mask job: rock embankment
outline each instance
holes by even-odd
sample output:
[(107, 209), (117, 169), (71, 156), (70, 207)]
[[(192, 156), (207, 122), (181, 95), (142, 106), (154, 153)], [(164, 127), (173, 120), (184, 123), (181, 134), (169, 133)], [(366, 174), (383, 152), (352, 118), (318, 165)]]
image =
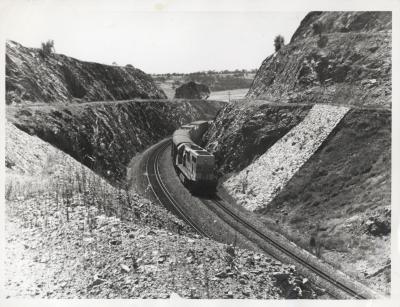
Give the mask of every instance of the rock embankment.
[(134, 155), (165, 137), (169, 136), (179, 125), (199, 119), (213, 118), (223, 103), (211, 101), (200, 101), (196, 100), (184, 101), (168, 101), (164, 100), (144, 101), (133, 101), (94, 103), (76, 104), (65, 106), (56, 105), (52, 106), (37, 106), (7, 107), (7, 116), (11, 122), (24, 131), (37, 136), (67, 153), (93, 170), (114, 182), (124, 181), (126, 174), (126, 167)]
[(276, 226), (299, 245), (309, 249), (310, 235), (315, 231), (318, 221), (320, 226), (319, 237), (323, 247), (322, 258), (365, 283), (372, 288), (383, 293), (390, 294), (390, 287), (391, 193), (391, 112), (387, 110), (359, 109), (352, 109), (345, 116), (317, 152), (301, 168), (267, 207), (257, 212)]
[[(278, 232), (305, 249), (312, 251), (309, 239), (317, 233), (319, 242), (322, 246), (320, 257), (335, 267), (345, 272), (378, 292), (390, 294), (391, 201), (391, 110), (379, 108), (358, 108), (352, 107), (339, 122), (321, 145), (290, 179), (267, 205), (256, 210), (255, 214), (265, 223), (266, 227)], [(260, 157), (279, 142), (280, 130), (285, 135), (290, 135), (310, 113), (311, 104), (306, 108), (302, 105), (278, 105), (262, 102), (242, 102), (234, 104), (229, 104), (221, 110), (208, 133), (207, 145), (217, 158), (217, 165), (222, 176), (221, 182), (228, 177), (240, 174), (245, 178), (245, 168), (257, 163)], [(259, 171), (260, 167), (254, 167), (252, 176), (248, 176), (247, 181), (237, 182), (237, 195), (255, 200), (257, 195), (250, 187), (261, 185), (264, 175), (271, 176), (271, 170)], [(305, 135), (311, 145), (318, 133), (311, 133), (316, 128), (310, 128)], [(282, 161), (275, 175), (280, 178), (280, 167), (285, 170), (289, 161)], [(259, 146), (258, 140), (267, 135), (271, 138), (271, 143), (266, 138), (264, 147)], [(287, 143), (288, 149), (298, 153), (299, 142), (293, 145)], [(279, 123), (284, 121), (289, 126), (280, 128)], [(240, 187), (248, 194), (244, 196)]]
[(238, 174), (231, 177), (224, 183), (224, 186), (231, 195), (241, 204), (247, 209), (253, 211), (261, 208), (265, 208), (268, 204), (284, 187), (291, 178), (314, 153), (320, 147), (322, 143), (348, 111), (348, 107), (341, 107), (325, 105), (315, 105), (301, 122), (280, 139), (260, 157), (250, 165), (244, 169)]
[[(277, 52), (265, 59), (259, 69), (252, 85), (247, 94), (248, 98), (266, 99), (272, 101), (306, 103), (327, 103), (361, 105), (370, 105), (391, 107), (391, 95), (392, 91), (391, 74), (392, 69), (391, 56), (391, 48), (392, 38), (391, 29), (392, 23), (391, 12), (311, 12), (304, 18), (289, 44), (283, 47)], [(320, 34), (315, 33), (313, 24), (320, 23)]]
[(153, 99), (166, 98), (165, 94), (156, 86), (151, 77), (142, 71), (129, 65), (124, 67), (106, 65), (82, 61), (60, 54), (52, 53), (45, 56), (37, 48), (28, 48), (12, 41), (7, 41), (6, 46), (6, 104), (12, 104), (26, 102), (43, 102), (47, 103), (60, 102), (76, 102), (95, 101), (118, 100), (138, 98), (146, 98)]
[(192, 81), (182, 85), (175, 90), (175, 94), (174, 98), (193, 99), (207, 99), (210, 95), (210, 90), (207, 86), (203, 84), (199, 84)]
[(310, 105), (299, 106), (291, 105), (286, 105), (282, 106), (271, 104), (252, 102), (245, 102), (241, 101), (228, 104), (220, 111), (204, 137), (206, 144), (206, 149), (213, 153), (216, 157), (217, 171), (221, 177), (230, 175), (233, 172), (239, 172), (263, 154), (291, 129), (304, 119), (311, 107)]

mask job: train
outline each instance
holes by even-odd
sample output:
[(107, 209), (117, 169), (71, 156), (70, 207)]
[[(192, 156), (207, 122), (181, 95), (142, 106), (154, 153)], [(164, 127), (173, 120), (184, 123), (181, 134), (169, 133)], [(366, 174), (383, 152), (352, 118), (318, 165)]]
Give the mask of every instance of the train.
[(174, 167), (180, 180), (191, 192), (198, 193), (214, 193), (217, 185), (217, 178), (215, 172), (215, 159), (214, 155), (198, 145), (204, 132), (208, 129), (210, 123), (207, 121), (196, 121), (182, 126), (173, 133), (171, 151), (171, 155)]

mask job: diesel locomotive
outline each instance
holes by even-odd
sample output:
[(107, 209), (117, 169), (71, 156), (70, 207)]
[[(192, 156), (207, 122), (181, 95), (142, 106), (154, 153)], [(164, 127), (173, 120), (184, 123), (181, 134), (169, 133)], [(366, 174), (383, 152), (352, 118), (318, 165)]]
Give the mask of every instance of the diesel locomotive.
[(196, 121), (189, 124), (184, 125), (174, 132), (172, 140), (171, 154), (174, 167), (182, 183), (192, 192), (214, 192), (217, 184), (216, 176), (214, 171), (215, 161), (214, 155), (197, 145), (201, 139), (202, 136), (210, 124), (206, 121)]

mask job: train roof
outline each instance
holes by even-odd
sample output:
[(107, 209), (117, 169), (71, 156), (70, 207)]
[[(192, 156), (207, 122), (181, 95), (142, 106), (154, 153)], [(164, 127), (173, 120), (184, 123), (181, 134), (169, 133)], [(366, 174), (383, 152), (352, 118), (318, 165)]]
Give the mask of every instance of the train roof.
[(203, 120), (199, 120), (197, 121), (192, 122), (189, 124), (194, 125), (198, 125), (206, 123), (208, 123), (208, 121)]
[(199, 156), (213, 156), (213, 154), (212, 154), (201, 147), (193, 143), (191, 144), (185, 144), (185, 146), (189, 148), (194, 154), (194, 155)]
[(173, 142), (176, 146), (183, 143), (193, 143), (193, 142), (190, 137), (189, 130), (183, 129), (177, 129), (173, 134), (172, 140)]
[(184, 125), (183, 125), (179, 128), (182, 129), (191, 129), (195, 126), (190, 124), (186, 124)]

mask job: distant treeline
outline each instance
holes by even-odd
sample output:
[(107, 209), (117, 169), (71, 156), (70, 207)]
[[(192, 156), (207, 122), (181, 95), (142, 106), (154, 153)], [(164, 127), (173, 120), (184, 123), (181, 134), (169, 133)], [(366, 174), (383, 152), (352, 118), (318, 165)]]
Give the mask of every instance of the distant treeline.
[(161, 74), (157, 74), (152, 76), (155, 81), (163, 83), (172, 83), (172, 87), (175, 88), (179, 86), (184, 83), (191, 81), (207, 85), (211, 91), (215, 91), (230, 90), (242, 88), (249, 88), (252, 82), (254, 77), (257, 70), (256, 69), (250, 70), (237, 70), (231, 71), (227, 70), (219, 71), (205, 71), (195, 72), (187, 74), (175, 73)]

